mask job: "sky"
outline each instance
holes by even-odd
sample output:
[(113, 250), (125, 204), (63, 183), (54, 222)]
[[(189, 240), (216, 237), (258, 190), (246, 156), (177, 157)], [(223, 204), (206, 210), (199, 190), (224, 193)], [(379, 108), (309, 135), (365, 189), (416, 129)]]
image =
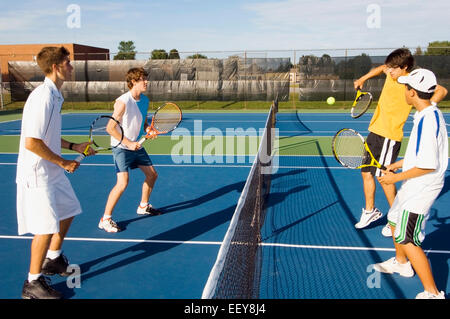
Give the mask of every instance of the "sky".
[(42, 0), (38, 1), (24, 0), (17, 1), (1, 0), (2, 6), (0, 21), (0, 44), (59, 43), (77, 43), (105, 48), (117, 53), (119, 41), (133, 41), (138, 52), (151, 52), (154, 48), (169, 51), (174, 48), (181, 52), (201, 52), (259, 50), (263, 51), (284, 50), (335, 49), (418, 47), (426, 48), (430, 41), (450, 41), (450, 0), (427, 1), (423, 0), (347, 0), (162, 0), (121, 1), (117, 0)]

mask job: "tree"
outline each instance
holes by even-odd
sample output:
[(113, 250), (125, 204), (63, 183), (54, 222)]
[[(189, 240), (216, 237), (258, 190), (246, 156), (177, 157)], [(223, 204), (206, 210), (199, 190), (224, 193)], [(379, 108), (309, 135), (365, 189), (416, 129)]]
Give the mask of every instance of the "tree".
[(450, 41), (435, 41), (429, 43), (425, 55), (450, 55)]
[(372, 67), (372, 62), (370, 56), (364, 53), (360, 55), (352, 58), (346, 59), (338, 63), (334, 68), (334, 72), (338, 75), (340, 79), (356, 79), (367, 73)]
[(323, 54), (321, 58), (319, 60), (319, 65), (322, 66), (332, 66), (334, 63), (330, 55), (326, 54)]
[(418, 46), (415, 51), (413, 55), (416, 56), (424, 55), (423, 54), (423, 52), (420, 46)]
[(197, 53), (193, 55), (186, 57), (189, 59), (207, 59), (207, 56)]
[(154, 49), (151, 53), (151, 59), (167, 59), (170, 57), (164, 49)]
[(180, 57), (178, 51), (179, 50), (173, 49), (171, 51), (170, 49), (169, 56), (168, 58), (171, 59), (180, 59)]
[(118, 54), (114, 56), (114, 60), (134, 60), (135, 58), (136, 53), (134, 43), (133, 41), (122, 41), (119, 43), (118, 50), (119, 50)]
[(415, 56), (415, 61), (418, 66), (429, 69), (433, 71), (437, 78), (448, 79), (450, 75), (450, 41), (435, 41), (430, 43), (429, 42), (427, 49), (422, 56)]
[(319, 58), (314, 55), (303, 55), (299, 60), (299, 72), (305, 75), (307, 78), (314, 75), (314, 70), (317, 65), (319, 61)]
[(372, 62), (370, 57), (367, 54), (363, 53), (359, 56), (357, 56), (353, 59), (354, 77), (355, 79), (360, 77), (367, 73), (371, 70), (372, 66)]

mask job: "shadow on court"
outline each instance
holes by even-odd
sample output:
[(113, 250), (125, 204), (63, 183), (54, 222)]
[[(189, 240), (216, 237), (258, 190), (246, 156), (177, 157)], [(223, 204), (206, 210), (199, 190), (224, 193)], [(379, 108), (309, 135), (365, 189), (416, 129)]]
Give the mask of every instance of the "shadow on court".
[(439, 195), (437, 199), (438, 199), (446, 194), (450, 189), (450, 175), (449, 175), (445, 177), (444, 186)]
[[(316, 146), (318, 151), (320, 155), (318, 158), (322, 163), (323, 166), (326, 167), (325, 172), (328, 178), (330, 185), (334, 191), (338, 199), (339, 204), (342, 208), (343, 211), (350, 222), (353, 225), (358, 222), (355, 218), (351, 213), (351, 211), (342, 195), (339, 187), (335, 180), (327, 163), (324, 157), (324, 153), (319, 143), (315, 141)], [(395, 298), (400, 299), (404, 299), (405, 295), (394, 280), (389, 276), (387, 276), (386, 280), (393, 292)], [(373, 247), (368, 238), (363, 232), (355, 232), (359, 238), (363, 243), (365, 247)], [(378, 262), (383, 260), (376, 251), (372, 250), (369, 253), (373, 261)]]
[[(162, 215), (197, 207), (207, 202), (216, 200), (216, 199), (229, 193), (237, 191), (240, 192), (242, 191), (245, 185), (245, 181), (240, 181), (242, 182), (233, 183), (220, 188), (214, 191), (194, 199), (189, 200), (180, 202), (175, 204), (168, 205), (158, 208), (162, 211)], [(155, 217), (150, 215), (139, 217), (123, 221), (117, 222), (118, 226), (124, 231), (128, 225), (146, 218)], [(283, 193), (279, 193), (275, 194), (271, 194), (271, 201), (267, 204), (274, 205), (282, 201), (283, 201), (287, 194)], [(305, 171), (304, 169), (297, 169), (299, 170), (294, 170), (281, 174), (274, 174), (272, 177), (272, 181), (286, 176), (299, 174)], [(300, 191), (304, 189), (304, 186), (299, 186), (298, 189), (294, 189), (289, 192), (292, 193)]]
[[(233, 205), (203, 217), (196, 219), (157, 235), (145, 239), (145, 241), (175, 241), (166, 243), (152, 243), (146, 242), (138, 243), (129, 247), (86, 262), (80, 265), (81, 274), (81, 283), (89, 280), (97, 276), (134, 263), (154, 255), (171, 249), (182, 244), (183, 242), (191, 240), (225, 223), (230, 221), (235, 211), (236, 205), (235, 202)], [(162, 207), (160, 209), (166, 214), (199, 206), (206, 202), (214, 200), (230, 192), (240, 191), (244, 188), (245, 182), (241, 181), (227, 185), (197, 198)], [(276, 193), (274, 200), (269, 203), (273, 205), (283, 201), (285, 197), (294, 192), (299, 192), (308, 187), (300, 186), (287, 193)], [(62, 282), (55, 285), (56, 289), (64, 293), (65, 297), (68, 298), (75, 296), (75, 291), (67, 287), (66, 282)], [(118, 224), (124, 231), (129, 224), (154, 216), (148, 215), (142, 217), (134, 218), (119, 222)], [(92, 270), (95, 266), (104, 264), (107, 260), (133, 253), (133, 255), (111, 264)], [(272, 180), (289, 175), (294, 175), (303, 172), (304, 169), (290, 171), (282, 174), (274, 174)]]
[[(432, 249), (436, 251), (441, 250), (448, 251), (450, 248), (448, 237), (450, 233), (450, 216), (442, 217), (438, 217), (439, 211), (433, 207), (430, 212), (430, 219), (426, 222), (437, 229), (427, 234), (422, 246), (424, 250)], [(444, 253), (435, 252), (427, 255), (430, 261), (434, 278), (438, 289), (444, 291), (448, 284), (449, 274), (448, 259), (449, 261), (449, 254), (444, 252)], [(446, 180), (447, 183), (448, 178)]]
[[(354, 225), (357, 221), (341, 191), (340, 186), (332, 173), (320, 144), (315, 138), (307, 141), (285, 145), (284, 149), (296, 148), (300, 151), (314, 151), (314, 162), (307, 162), (311, 168), (296, 171), (293, 178), (280, 180), (271, 191), (269, 202), (273, 201), (274, 210), (268, 212), (263, 231), (264, 242), (268, 244), (297, 244), (323, 245), (375, 247), (365, 232), (355, 230)], [(261, 293), (264, 298), (360, 298), (395, 298), (404, 299), (405, 295), (393, 278), (389, 276), (382, 276), (390, 289), (383, 290), (366, 290), (367, 265), (384, 260), (376, 250), (368, 249), (364, 251), (364, 258), (357, 259), (357, 253), (345, 250), (323, 250), (287, 249), (275, 246), (267, 249), (268, 260), (263, 261), (265, 278), (261, 286)], [(286, 199), (277, 192), (278, 188), (285, 193), (298, 192), (298, 196), (293, 196)], [(342, 291), (329, 287), (331, 279), (337, 287), (342, 287)], [(315, 277), (319, 269), (323, 269), (322, 278)], [(291, 278), (310, 278), (296, 281)], [(357, 288), (362, 283), (363, 289)], [(302, 160), (297, 157), (292, 160)]]
[[(235, 206), (231, 206), (227, 208), (194, 220), (165, 232), (148, 238), (145, 240), (174, 240), (176, 237), (177, 243), (149, 243), (143, 242), (101, 257), (91, 260), (80, 265), (81, 271), (81, 282), (86, 281), (96, 276), (133, 263), (159, 253), (163, 252), (179, 245), (184, 241), (188, 241), (230, 220), (233, 214)], [(135, 254), (134, 255), (107, 266), (91, 271), (94, 266), (102, 264), (110, 259), (130, 252)], [(55, 285), (55, 288), (63, 293), (67, 297), (71, 297), (75, 295), (73, 290), (68, 288), (65, 282)]]

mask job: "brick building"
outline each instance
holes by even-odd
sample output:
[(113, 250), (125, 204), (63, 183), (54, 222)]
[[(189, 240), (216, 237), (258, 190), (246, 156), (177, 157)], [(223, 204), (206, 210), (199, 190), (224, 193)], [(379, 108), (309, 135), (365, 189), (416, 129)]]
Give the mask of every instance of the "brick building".
[(72, 43), (66, 44), (24, 44), (4, 45), (0, 45), (0, 58), (2, 78), (4, 82), (9, 82), (8, 61), (35, 61), (37, 55), (42, 48), (48, 46), (63, 46), (67, 48), (71, 54), (70, 59), (73, 60), (109, 60), (109, 49), (100, 48)]

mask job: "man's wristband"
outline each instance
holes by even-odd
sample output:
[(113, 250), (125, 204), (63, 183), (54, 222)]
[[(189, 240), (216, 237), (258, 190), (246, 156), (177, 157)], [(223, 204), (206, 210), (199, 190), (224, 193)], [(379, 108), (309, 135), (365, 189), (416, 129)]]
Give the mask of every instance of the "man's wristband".
[(70, 143), (69, 148), (71, 150), (73, 150), (73, 147), (74, 143)]

